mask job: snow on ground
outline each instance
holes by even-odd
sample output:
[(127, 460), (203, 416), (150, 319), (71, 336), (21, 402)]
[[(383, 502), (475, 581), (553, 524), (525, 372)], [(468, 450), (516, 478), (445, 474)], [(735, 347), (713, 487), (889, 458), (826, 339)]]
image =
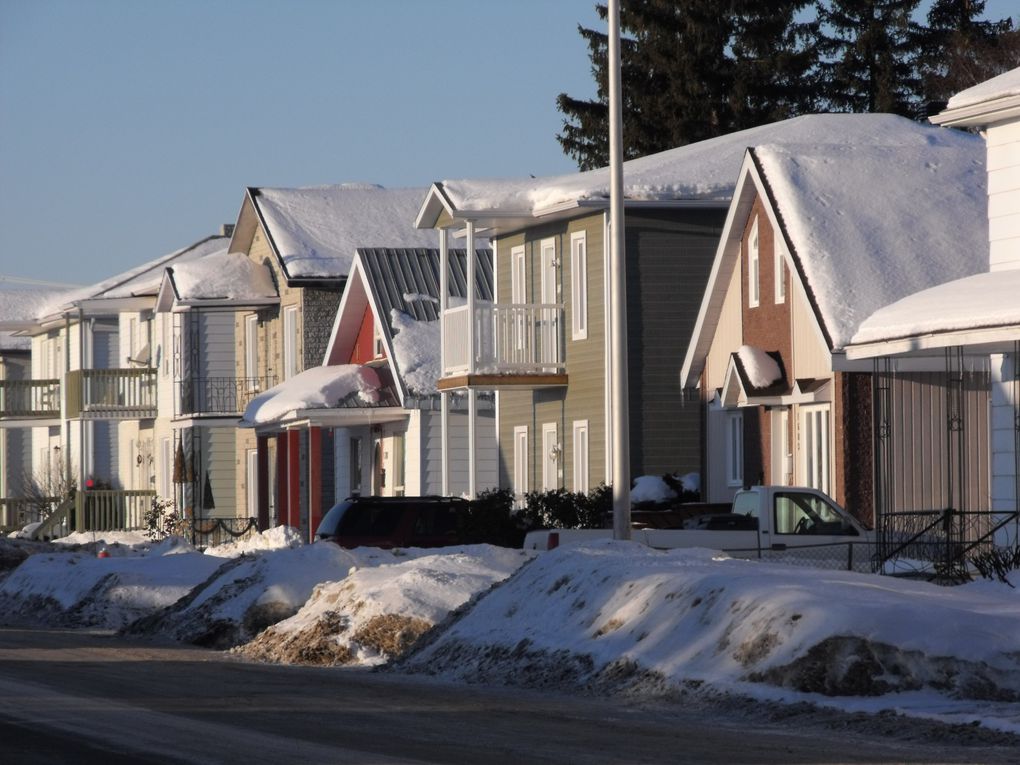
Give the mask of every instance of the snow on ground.
[[(1020, 593), (1003, 584), (981, 581), (953, 588), (894, 578), (735, 559), (704, 549), (657, 551), (634, 543), (608, 541), (564, 546), (531, 559), (521, 551), (479, 545), (435, 550), (343, 549), (326, 542), (297, 546), (293, 532), (277, 529), (232, 549), (236, 557), (198, 553), (180, 539), (123, 548), (107, 559), (59, 545), (39, 546), (0, 583), (0, 613), (13, 619), (26, 613), (48, 624), (119, 627), (137, 619), (126, 631), (221, 648), (245, 645), (236, 652), (256, 660), (319, 664), (389, 664), (394, 671), (428, 673), (471, 682), (494, 682), (639, 697), (723, 696), (761, 702), (829, 706), (845, 712), (896, 712), (946, 723), (982, 723), (985, 727), (1020, 734)], [(4, 546), (21, 545), (24, 540), (2, 540)]]
[(508, 577), (530, 557), (523, 551), (480, 545), (448, 548), (441, 551), (414, 549), (401, 551), (406, 560), (394, 559), (388, 564), (353, 568), (342, 581), (324, 583), (316, 587), (306, 605), (294, 616), (267, 629), (253, 641), (237, 650), (242, 654), (259, 660), (292, 663), (377, 665), (403, 655), (436, 625), (475, 596)]

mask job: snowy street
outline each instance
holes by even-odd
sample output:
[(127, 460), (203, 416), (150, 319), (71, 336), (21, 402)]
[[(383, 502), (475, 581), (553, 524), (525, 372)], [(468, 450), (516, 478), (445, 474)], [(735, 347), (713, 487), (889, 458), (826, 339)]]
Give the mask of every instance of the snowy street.
[[(808, 714), (767, 721), (732, 709), (667, 704), (650, 705), (502, 688), (452, 685), (445, 681), (394, 676), (362, 669), (326, 669), (248, 664), (221, 653), (177, 646), (139, 643), (93, 631), (0, 629), (0, 733), (3, 734), (5, 758), (14, 755), (18, 762), (247, 763), (253, 762), (401, 763), (451, 762), (521, 763), (670, 762), (681, 757), (700, 762), (1009, 762), (1011, 750), (923, 741), (923, 729), (912, 732), (915, 740), (887, 740), (842, 721), (839, 731), (828, 727), (833, 722)], [(901, 727), (901, 736), (911, 736), (910, 725)]]

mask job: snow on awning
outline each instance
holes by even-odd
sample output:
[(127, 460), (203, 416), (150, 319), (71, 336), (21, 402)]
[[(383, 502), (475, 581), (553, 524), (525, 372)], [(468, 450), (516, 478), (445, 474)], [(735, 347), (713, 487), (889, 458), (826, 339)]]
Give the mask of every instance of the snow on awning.
[(381, 382), (375, 369), (361, 365), (315, 366), (258, 395), (246, 408), (241, 423), (243, 428), (280, 422), (303, 410), (331, 409), (340, 405), (341, 401), (354, 394), (369, 407), (379, 401)]

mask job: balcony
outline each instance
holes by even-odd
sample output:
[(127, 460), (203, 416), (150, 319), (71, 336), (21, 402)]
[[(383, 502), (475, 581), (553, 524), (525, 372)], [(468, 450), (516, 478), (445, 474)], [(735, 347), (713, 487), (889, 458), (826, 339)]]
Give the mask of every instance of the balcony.
[(175, 415), (189, 417), (203, 416), (212, 417), (240, 417), (253, 398), (276, 384), (275, 378), (209, 377), (183, 380), (176, 383), (178, 392)]
[(567, 384), (564, 359), (564, 310), (561, 304), (485, 304), (474, 309), (474, 371), (469, 373), (470, 350), (467, 341), (469, 323), (472, 319), (466, 305), (446, 310), (443, 319), (445, 348), (442, 378), (438, 385), (440, 390), (468, 387), (492, 389), (553, 387)]
[(68, 372), (66, 377), (67, 417), (86, 419), (140, 419), (156, 417), (156, 370), (148, 368), (134, 369), (87, 369)]
[(60, 385), (59, 380), (0, 380), (0, 419), (60, 419)]

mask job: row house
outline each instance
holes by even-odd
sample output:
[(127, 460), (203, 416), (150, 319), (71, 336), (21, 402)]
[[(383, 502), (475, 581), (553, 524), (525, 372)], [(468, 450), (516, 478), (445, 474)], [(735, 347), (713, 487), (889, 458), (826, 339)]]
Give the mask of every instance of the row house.
[[(983, 267), (984, 148), (977, 136), (925, 126), (893, 115), (832, 115), (810, 144), (752, 145), (745, 154), (681, 376), (683, 386), (698, 391), (705, 428), (703, 500), (726, 502), (745, 484), (805, 485), (827, 492), (867, 523), (875, 521), (876, 493), (885, 511), (943, 507), (947, 486), (931, 468), (952, 458), (945, 435), (949, 378), (943, 363), (916, 362), (878, 371), (870, 361), (849, 360), (846, 348), (862, 320), (877, 308), (920, 289), (974, 273)], [(969, 481), (955, 486), (974, 510), (988, 509), (987, 484), (979, 478), (989, 461), (984, 424), (969, 433)], [(962, 369), (956, 404), (969, 412), (985, 411), (989, 399), (978, 368)], [(875, 426), (876, 400), (905, 424), (890, 441)], [(876, 473), (875, 450), (890, 457)]]
[[(309, 368), (320, 366), (325, 356), (340, 301), (358, 247), (423, 247), (431, 243), (431, 237), (410, 225), (424, 189), (388, 189), (372, 184), (346, 184), (304, 188), (247, 188), (228, 250), (247, 258), (256, 265), (267, 268), (275, 289), (275, 303), (234, 311), (234, 378), (257, 381), (252, 388), (285, 383)], [(260, 464), (298, 465), (302, 457), (298, 441), (259, 436), (253, 429), (235, 429), (234, 495), (242, 516), (258, 517), (263, 524), (279, 516), (280, 486), (259, 487)], [(308, 517), (307, 500), (299, 517)]]
[[(987, 210), (977, 220), (984, 232), (978, 245), (962, 237), (955, 243), (958, 257), (980, 256), (978, 273), (915, 292), (876, 310), (863, 320), (847, 351), (848, 358), (874, 362), (875, 366), (889, 370), (916, 363), (942, 364), (954, 371), (980, 365), (987, 370), (985, 395), (989, 398), (987, 409), (975, 413), (959, 407), (952, 409), (945, 437), (955, 459), (932, 467), (942, 482), (952, 487), (978, 480), (989, 497), (991, 513), (974, 517), (974, 507), (957, 491), (948, 492), (947, 505), (953, 512), (949, 524), (966, 551), (990, 536), (1000, 544), (1015, 544), (1020, 537), (1020, 328), (1020, 314), (1016, 297), (1020, 289), (1020, 67), (956, 94), (944, 110), (930, 119), (936, 125), (981, 131), (986, 161)], [(910, 423), (883, 408), (877, 415), (893, 436), (906, 433)], [(924, 198), (951, 193), (941, 180), (931, 183), (925, 191)], [(975, 466), (977, 449), (989, 451), (988, 462)], [(979, 447), (972, 443), (977, 435), (983, 440)]]
[[(513, 181), (449, 180), (433, 184), (422, 204), (415, 225), (438, 230), (441, 254), (447, 252), (450, 234), (463, 237), (469, 251), (476, 236), (489, 236), (494, 254), (495, 301), (491, 306), (470, 293), (465, 304), (455, 303), (442, 290), (443, 343), (439, 387), (444, 396), (467, 395), (469, 406), (479, 391), (497, 395), (500, 485), (516, 492), (562, 488), (582, 492), (610, 479), (612, 459), (608, 425), (612, 420), (609, 320), (609, 172), (606, 168), (563, 176)], [(680, 384), (681, 366), (694, 329), (747, 146), (812, 143), (833, 135), (838, 143), (857, 140), (864, 131), (845, 136), (845, 116), (810, 114), (624, 162), (626, 293), (631, 476), (702, 471), (702, 412)], [(881, 131), (886, 124), (877, 120), (870, 126)]]
[(166, 352), (154, 331), (154, 304), (164, 269), (169, 265), (195, 259), (223, 247), (226, 237), (213, 236), (89, 287), (62, 292), (37, 309), (31, 321), (19, 333), (31, 338), (32, 423), (31, 436), (32, 475), (47, 476), (46, 482), (66, 490), (70, 485), (90, 491), (86, 518), (80, 491), (78, 506), (66, 503), (51, 516), (50, 525), (72, 520), (74, 526), (138, 526), (156, 491), (156, 463), (154, 425), (157, 414), (156, 364)]
[[(440, 268), (439, 250), (419, 248), (359, 248), (355, 256), (321, 365), (312, 367), (257, 397), (249, 406), (242, 425), (254, 430), (257, 446), (254, 458), (256, 500), (262, 525), (288, 524), (310, 540), (324, 512), (335, 502), (355, 494), (389, 496), (467, 493), (467, 414), (463, 401), (456, 401), (448, 414), (451, 459), (443, 448), (437, 389), (440, 338), (438, 316)], [(488, 435), (480, 447), (480, 481), (486, 489), (497, 485), (493, 402), (490, 396), (476, 414), (477, 429)], [(466, 292), (466, 251), (452, 251), (449, 255), (451, 293), (462, 299)], [(476, 289), (483, 299), (491, 302), (491, 252), (479, 249), (476, 253)]]

